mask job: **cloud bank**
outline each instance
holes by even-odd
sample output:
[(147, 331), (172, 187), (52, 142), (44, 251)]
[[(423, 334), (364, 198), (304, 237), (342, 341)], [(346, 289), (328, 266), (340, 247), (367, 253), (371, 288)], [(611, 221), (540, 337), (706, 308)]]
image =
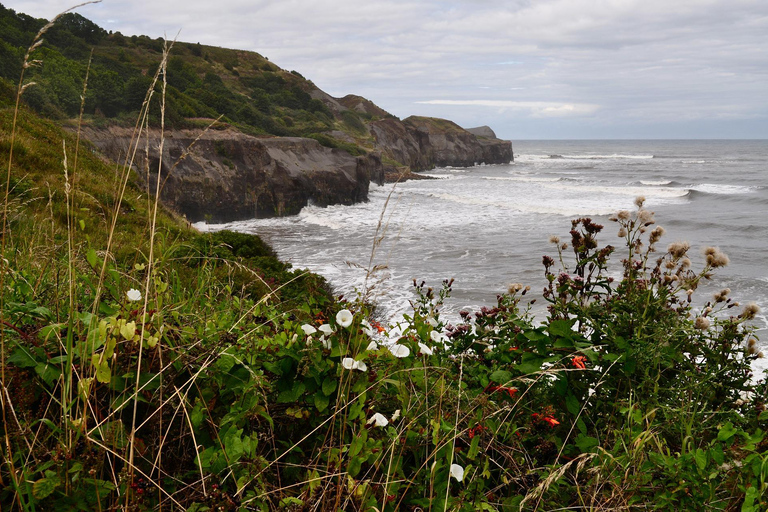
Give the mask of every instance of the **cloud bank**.
[[(181, 31), (180, 40), (258, 51), (283, 68), (295, 69), (332, 95), (361, 94), (399, 117), (417, 114), (451, 118), (463, 126), (489, 124), (502, 136), (512, 138), (715, 137), (768, 138), (768, 2), (757, 0), (546, 0), (451, 0), (366, 0), (294, 0), (272, 1), (220, 0), (216, 2), (189, 1), (107, 0), (100, 4), (84, 7), (79, 12), (109, 30), (156, 37)], [(51, 17), (71, 4), (60, 0), (4, 1), (5, 6), (39, 17)]]

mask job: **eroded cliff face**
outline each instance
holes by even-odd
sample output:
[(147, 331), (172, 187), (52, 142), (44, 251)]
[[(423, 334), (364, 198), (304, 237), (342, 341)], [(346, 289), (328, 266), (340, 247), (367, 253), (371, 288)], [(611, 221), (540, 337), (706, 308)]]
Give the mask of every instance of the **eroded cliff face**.
[[(180, 130), (166, 133), (163, 150), (161, 172), (161, 200), (184, 215), (192, 222), (203, 220), (218, 222), (296, 214), (311, 201), (317, 205), (350, 204), (366, 200), (370, 181), (383, 182), (383, 168), (379, 156), (373, 153), (355, 158), (343, 150), (323, 147), (316, 140), (290, 137), (258, 138), (231, 130), (209, 131), (198, 138), (199, 132)], [(115, 127), (100, 129), (87, 127), (82, 134), (107, 156), (119, 162), (124, 161), (132, 133), (130, 129)], [(160, 161), (156, 155), (150, 162), (149, 181), (151, 191), (155, 189)], [(150, 132), (149, 148), (159, 148), (159, 132)]]
[[(479, 136), (469, 132), (449, 120), (413, 116), (401, 121), (389, 118), (371, 122), (368, 128), (375, 139), (375, 147), (386, 157), (408, 167), (412, 171), (428, 170), (435, 167), (454, 166), (472, 166), (478, 164), (505, 164), (513, 160), (511, 141), (498, 140), (489, 128)], [(493, 135), (488, 138), (488, 131)]]

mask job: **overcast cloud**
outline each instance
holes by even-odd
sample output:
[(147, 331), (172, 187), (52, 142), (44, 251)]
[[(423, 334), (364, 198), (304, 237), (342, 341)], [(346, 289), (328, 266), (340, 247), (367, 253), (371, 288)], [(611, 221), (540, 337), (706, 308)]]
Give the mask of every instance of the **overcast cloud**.
[[(488, 124), (504, 139), (563, 138), (768, 138), (768, 0), (379, 0), (105, 0), (100, 4), (85, 6), (77, 11), (105, 28), (128, 35), (173, 36), (181, 29), (180, 40), (257, 51), (287, 70), (296, 70), (333, 96), (359, 93), (400, 118), (413, 114), (449, 118), (466, 127)], [(65, 0), (0, 0), (6, 7), (47, 19), (73, 4)]]

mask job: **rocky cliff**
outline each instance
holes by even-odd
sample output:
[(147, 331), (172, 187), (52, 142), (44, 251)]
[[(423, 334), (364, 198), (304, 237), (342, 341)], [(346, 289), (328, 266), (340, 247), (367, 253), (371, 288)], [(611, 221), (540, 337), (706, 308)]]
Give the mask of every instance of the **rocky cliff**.
[(370, 122), (369, 129), (375, 141), (375, 148), (387, 158), (408, 167), (409, 171), (420, 171), (443, 166), (472, 166), (478, 164), (505, 164), (513, 160), (511, 141), (498, 140), (491, 130), (492, 137), (478, 136), (447, 120), (441, 119), (413, 116), (401, 121), (391, 118)]
[[(166, 132), (161, 168), (162, 200), (194, 222), (202, 220), (221, 222), (258, 217), (268, 217), (296, 214), (310, 202), (323, 206), (333, 204), (351, 204), (366, 200), (370, 181), (383, 182), (383, 169), (379, 156), (373, 153), (357, 158), (342, 150), (323, 147), (316, 140), (293, 137), (258, 138), (227, 129), (207, 131), (195, 142), (200, 132), (181, 130)], [(118, 127), (100, 129), (87, 127), (82, 134), (111, 159), (122, 162), (130, 144), (131, 130)], [(158, 157), (150, 161), (149, 184), (152, 192), (157, 182)], [(153, 130), (149, 137), (149, 148), (159, 148), (159, 132)]]

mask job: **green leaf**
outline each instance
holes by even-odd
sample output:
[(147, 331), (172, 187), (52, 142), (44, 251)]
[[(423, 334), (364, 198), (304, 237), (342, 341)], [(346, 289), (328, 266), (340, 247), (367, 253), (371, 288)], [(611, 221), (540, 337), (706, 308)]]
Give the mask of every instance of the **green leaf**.
[(323, 412), (329, 406), (330, 398), (321, 392), (314, 393), (314, 404), (316, 408), (317, 408), (319, 412)]
[(576, 319), (572, 319), (570, 320), (556, 320), (550, 323), (547, 327), (548, 332), (553, 335), (565, 338), (571, 339), (573, 334), (572, 327)]
[(7, 362), (16, 366), (23, 368), (35, 367), (38, 363), (33, 357), (25, 348), (21, 347), (17, 347), (17, 349), (7, 358)]
[(91, 267), (95, 268), (99, 267), (101, 263), (99, 258), (98, 257), (96, 252), (95, 249), (91, 248), (87, 251), (86, 258), (87, 262), (91, 265)]
[(530, 330), (524, 332), (524, 336), (528, 339), (534, 342), (544, 341), (549, 340), (548, 336), (538, 330)]
[(347, 466), (347, 471), (350, 476), (354, 478), (361, 470), (362, 462), (366, 459), (358, 457), (352, 457), (349, 461), (348, 468)]
[(111, 370), (108, 361), (103, 361), (97, 365), (96, 372), (96, 378), (99, 382), (104, 383), (109, 383), (111, 379)]
[(332, 394), (336, 390), (337, 386), (337, 380), (334, 378), (329, 376), (325, 378), (322, 384), (322, 393), (328, 396)]
[(531, 353), (523, 353), (523, 360), (521, 363), (514, 365), (517, 370), (524, 374), (529, 374), (537, 372), (541, 369), (541, 365), (545, 360), (545, 358)]
[(60, 377), (61, 373), (60, 369), (50, 364), (44, 363), (40, 363), (35, 366), (35, 372), (42, 378), (45, 383), (49, 386)]
[(707, 463), (707, 453), (703, 450), (701, 448), (697, 448), (695, 452), (695, 461), (698, 467), (702, 471), (706, 469)]
[(356, 436), (352, 441), (350, 445), (349, 452), (349, 457), (355, 457), (361, 451), (365, 444), (365, 440), (360, 436)]
[(479, 447), (480, 435), (475, 435), (470, 443), (470, 447), (467, 453), (467, 457), (471, 460), (475, 460), (479, 452)]
[(757, 490), (754, 486), (749, 486), (746, 490), (744, 502), (741, 509), (741, 512), (755, 512), (758, 510), (755, 506), (755, 501), (758, 497)]
[(718, 433), (718, 440), (722, 441), (726, 441), (732, 438), (737, 432), (732, 423), (727, 421), (720, 429)]
[(49, 496), (61, 483), (60, 479), (54, 472), (53, 476), (40, 479), (34, 482), (32, 490), (33, 495), (36, 499), (41, 500)]
[(568, 395), (566, 398), (566, 406), (569, 412), (574, 416), (578, 414), (582, 406), (580, 401), (573, 395)]
[(514, 378), (511, 372), (504, 370), (495, 370), (490, 376), (490, 380), (496, 383), (504, 385), (510, 382)]

